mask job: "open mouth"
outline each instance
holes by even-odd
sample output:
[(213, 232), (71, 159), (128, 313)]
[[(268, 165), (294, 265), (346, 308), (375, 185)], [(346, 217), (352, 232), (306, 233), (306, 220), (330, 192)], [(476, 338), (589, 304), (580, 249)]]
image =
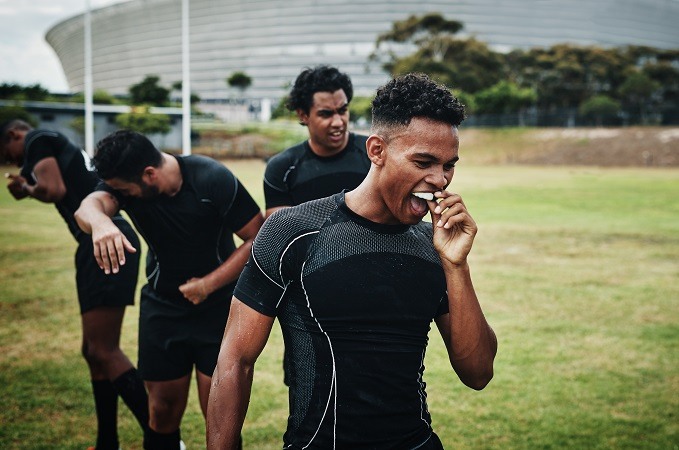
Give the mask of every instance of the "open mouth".
[(411, 208), (416, 215), (421, 216), (426, 215), (429, 210), (429, 207), (427, 201), (431, 201), (434, 200), (434, 194), (430, 192), (413, 192), (410, 198), (410, 202)]

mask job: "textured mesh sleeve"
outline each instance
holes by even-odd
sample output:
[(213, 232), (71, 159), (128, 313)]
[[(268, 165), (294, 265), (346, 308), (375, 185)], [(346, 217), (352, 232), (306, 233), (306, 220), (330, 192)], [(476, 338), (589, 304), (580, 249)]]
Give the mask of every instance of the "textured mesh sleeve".
[(254, 309), (268, 316), (275, 316), (277, 308), (289, 283), (299, 280), (302, 268), (309, 246), (314, 240), (319, 228), (325, 221), (330, 212), (336, 208), (334, 197), (330, 197), (277, 211), (263, 225), (255, 239), (250, 257), (238, 281), (234, 294), (238, 299)]

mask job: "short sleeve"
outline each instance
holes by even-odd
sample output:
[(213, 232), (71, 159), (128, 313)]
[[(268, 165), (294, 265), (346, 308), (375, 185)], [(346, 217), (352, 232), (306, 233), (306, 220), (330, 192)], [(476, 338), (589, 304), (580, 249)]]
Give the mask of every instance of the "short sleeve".
[(265, 171), (263, 183), (263, 187), (265, 198), (265, 208), (267, 209), (284, 206), (293, 206), (294, 204), (289, 192), (286, 182), (286, 177), (290, 170), (295, 170), (288, 165), (288, 160), (283, 154), (279, 154), (270, 159), (267, 164)]

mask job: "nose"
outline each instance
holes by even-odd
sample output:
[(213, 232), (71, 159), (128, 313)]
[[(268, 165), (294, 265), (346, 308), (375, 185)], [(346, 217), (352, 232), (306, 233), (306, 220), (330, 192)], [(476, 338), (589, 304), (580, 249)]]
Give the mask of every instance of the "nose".
[(336, 112), (336, 113), (333, 114), (332, 119), (332, 125), (335, 126), (340, 126), (344, 123), (343, 116), (343, 115)]
[(448, 177), (448, 173), (441, 168), (434, 168), (427, 176), (425, 179), (426, 182), (434, 186), (438, 189), (444, 189), (448, 185), (449, 181)]

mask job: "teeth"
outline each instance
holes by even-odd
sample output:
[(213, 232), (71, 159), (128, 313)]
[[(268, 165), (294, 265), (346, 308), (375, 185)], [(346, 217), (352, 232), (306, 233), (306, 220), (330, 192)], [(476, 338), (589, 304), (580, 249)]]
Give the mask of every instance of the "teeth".
[(411, 194), (419, 198), (430, 201), (434, 200), (434, 194), (429, 192), (415, 192)]

